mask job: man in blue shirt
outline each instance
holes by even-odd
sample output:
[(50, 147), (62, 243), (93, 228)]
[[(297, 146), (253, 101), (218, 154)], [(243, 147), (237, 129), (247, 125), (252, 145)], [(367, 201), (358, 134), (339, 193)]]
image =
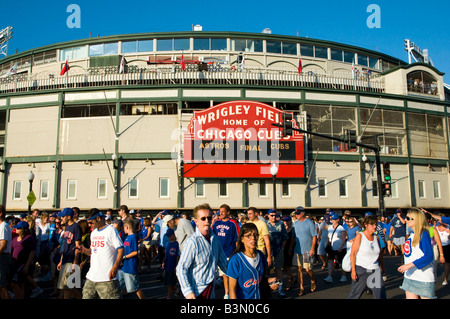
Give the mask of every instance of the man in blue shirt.
[(307, 218), (303, 207), (300, 206), (295, 209), (296, 220), (293, 224), (293, 231), (292, 235), (295, 241), (292, 241), (291, 250), (295, 248), (293, 262), (293, 266), (297, 266), (297, 274), (300, 285), (299, 295), (304, 295), (303, 275), (302, 271), (304, 267), (311, 280), (311, 292), (314, 292), (316, 288), (316, 282), (312, 268), (315, 251), (315, 247), (317, 242), (317, 231), (314, 223), (311, 219)]
[(402, 214), (402, 210), (400, 209), (396, 209), (395, 215), (391, 220), (390, 236), (392, 239), (392, 244), (393, 242), (395, 256), (399, 255), (398, 254), (398, 250), (402, 250), (401, 251), (402, 256), (404, 253), (404, 245), (406, 241), (406, 221), (403, 215)]
[(269, 233), (269, 237), (272, 257), (273, 259), (273, 265), (275, 269), (277, 281), (279, 281), (278, 292), (281, 297), (285, 297), (285, 294), (283, 290), (283, 286), (282, 282), (283, 278), (284, 254), (284, 248), (288, 237), (286, 229), (284, 222), (276, 220), (278, 214), (275, 210), (271, 209), (268, 212), (269, 219), (267, 223)]
[[(229, 206), (224, 203), (220, 208), (219, 212), (220, 214), (220, 219), (214, 222), (212, 227), (215, 234), (217, 235), (226, 256), (228, 261), (230, 257), (235, 250), (238, 236), (238, 232), (237, 228), (236, 223), (231, 220), (230, 217), (231, 210)], [(229, 295), (228, 278), (225, 273), (219, 271), (219, 276), (222, 276), (223, 280), (225, 294), (224, 299), (229, 299)]]

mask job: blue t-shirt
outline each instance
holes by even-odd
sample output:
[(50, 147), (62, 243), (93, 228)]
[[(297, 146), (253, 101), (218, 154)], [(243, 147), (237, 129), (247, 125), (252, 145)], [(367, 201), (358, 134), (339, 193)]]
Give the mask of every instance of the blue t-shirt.
[[(397, 216), (394, 216), (391, 221), (391, 226), (395, 227), (394, 228), (394, 232), (393, 237), (395, 238), (406, 237), (406, 222), (404, 225), (401, 221)], [(404, 216), (401, 217), (404, 219)]]
[(228, 219), (227, 221), (219, 220), (213, 223), (213, 230), (219, 239), (219, 240), (227, 258), (229, 258), (236, 248), (236, 244), (238, 236), (238, 232), (235, 223)]
[(312, 238), (317, 235), (317, 231), (315, 225), (313, 221), (309, 219), (306, 219), (302, 221), (298, 220), (293, 223), (293, 236), (296, 240), (295, 253), (302, 255), (306, 252), (310, 252), (312, 245)]
[(351, 228), (349, 227), (347, 228), (347, 232), (348, 240), (353, 240), (356, 236), (356, 234), (362, 229), (358, 226), (355, 226)]
[(63, 256), (62, 260), (62, 264), (69, 263), (73, 263), (75, 258), (75, 253), (76, 241), (81, 242), (82, 234), (81, 226), (77, 223), (73, 223), (72, 225), (67, 225), (62, 236), (61, 235), (62, 242), (61, 253)]
[(278, 254), (282, 249), (283, 242), (287, 240), (288, 236), (285, 225), (282, 221), (278, 221), (273, 225), (269, 222), (267, 222), (267, 228), (268, 226), (271, 254), (273, 256), (277, 256)]
[[(140, 235), (140, 239), (145, 239), (148, 235), (151, 230), (151, 227), (149, 226), (142, 226), (141, 228)], [(152, 238), (147, 238), (147, 240), (149, 240)]]
[(260, 258), (255, 268), (250, 264), (242, 252), (237, 253), (232, 256), (229, 261), (226, 275), (237, 280), (236, 291), (236, 295), (237, 299), (261, 299), (260, 288), (261, 281), (264, 275), (264, 271), (267, 266), (267, 261), (265, 256), (259, 251), (256, 252)]
[(165, 248), (165, 252), (164, 269), (167, 272), (175, 272), (175, 271), (177, 264), (177, 259), (180, 254), (179, 244), (177, 241), (171, 242), (170, 241), (166, 244)]
[[(136, 234), (132, 233), (134, 234), (129, 235), (126, 237), (124, 243), (123, 241), (124, 247), (124, 256), (125, 256), (135, 251), (138, 251), (138, 242)], [(124, 259), (122, 270), (123, 272), (131, 274), (138, 274), (138, 255), (135, 256), (135, 257)]]

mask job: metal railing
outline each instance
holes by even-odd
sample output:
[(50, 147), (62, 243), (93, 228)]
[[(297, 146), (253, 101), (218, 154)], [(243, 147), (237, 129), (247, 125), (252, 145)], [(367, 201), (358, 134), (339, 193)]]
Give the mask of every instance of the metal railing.
[(176, 68), (165, 68), (152, 70), (142, 69), (138, 72), (121, 74), (80, 74), (65, 76), (58, 76), (46, 79), (24, 80), (13, 80), (14, 75), (10, 76), (8, 80), (0, 82), (0, 94), (19, 92), (27, 92), (74, 88), (106, 87), (113, 86), (144, 86), (167, 85), (247, 85), (275, 87), (298, 87), (319, 88), (333, 90), (349, 90), (381, 93), (385, 92), (384, 81), (381, 77), (358, 79), (341, 78), (325, 75), (311, 74), (299, 74), (287, 71), (247, 69), (241, 71), (237, 69), (233, 70), (202, 71), (192, 70), (182, 71)]

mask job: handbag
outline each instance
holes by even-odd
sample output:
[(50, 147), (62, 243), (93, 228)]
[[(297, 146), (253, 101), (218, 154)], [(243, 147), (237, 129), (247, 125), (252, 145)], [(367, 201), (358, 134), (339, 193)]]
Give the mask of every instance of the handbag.
[(348, 244), (348, 245), (346, 254), (343, 259), (342, 264), (342, 270), (346, 272), (351, 272), (352, 267), (351, 266), (351, 262), (350, 258), (351, 252), (351, 243)]
[(332, 234), (331, 238), (329, 242), (327, 242), (327, 244), (325, 248), (325, 252), (328, 254), (330, 254), (332, 251), (332, 243), (331, 245), (333, 237), (336, 230), (339, 226), (335, 228)]

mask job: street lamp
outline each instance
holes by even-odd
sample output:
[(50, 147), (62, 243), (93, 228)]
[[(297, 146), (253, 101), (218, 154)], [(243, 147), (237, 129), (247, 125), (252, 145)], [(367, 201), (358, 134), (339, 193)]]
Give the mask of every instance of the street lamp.
[(270, 172), (272, 176), (273, 180), (273, 208), (275, 212), (277, 210), (276, 199), (276, 176), (278, 172), (278, 166), (274, 163), (273, 163), (270, 169)]
[[(27, 177), (29, 181), (29, 192), (30, 194), (32, 190), (32, 186), (35, 175), (34, 174), (32, 171), (30, 171)], [(28, 200), (28, 215), (30, 215), (31, 211), (31, 206)]]
[(119, 166), (117, 162), (115, 161), (119, 158), (118, 157), (114, 152), (112, 155), (113, 167), (116, 171), (119, 167)]

